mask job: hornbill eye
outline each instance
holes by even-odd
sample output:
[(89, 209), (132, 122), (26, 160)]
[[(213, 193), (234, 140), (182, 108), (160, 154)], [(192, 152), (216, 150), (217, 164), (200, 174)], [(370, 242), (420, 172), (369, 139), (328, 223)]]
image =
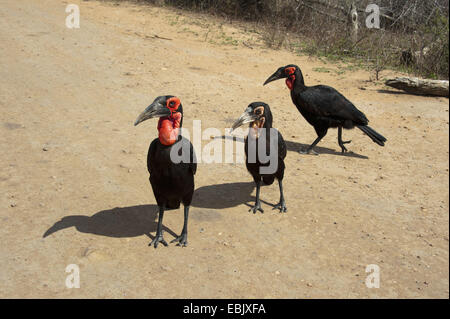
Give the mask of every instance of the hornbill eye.
[(259, 107), (254, 110), (254, 114), (258, 116), (260, 116), (264, 114), (264, 106), (261, 106)]
[(166, 103), (167, 108), (169, 108), (172, 112), (177, 111), (181, 103), (179, 99), (175, 97), (168, 99)]
[(295, 68), (293, 67), (289, 67), (285, 69), (285, 74), (289, 76), (289, 75), (293, 75), (295, 72)]

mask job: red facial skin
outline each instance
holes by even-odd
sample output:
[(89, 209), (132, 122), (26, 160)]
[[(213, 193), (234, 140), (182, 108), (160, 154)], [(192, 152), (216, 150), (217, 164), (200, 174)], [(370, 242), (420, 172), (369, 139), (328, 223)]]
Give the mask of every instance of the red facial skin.
[(291, 91), (293, 90), (294, 83), (296, 79), (296, 76), (294, 75), (296, 70), (294, 67), (289, 67), (285, 69), (285, 73), (289, 76), (288, 77), (286, 80), (286, 84)]
[(177, 112), (180, 105), (180, 100), (177, 98), (172, 98), (167, 101), (167, 107), (171, 110), (171, 115), (167, 117), (160, 118), (158, 123), (159, 139), (162, 144), (168, 146), (175, 144), (177, 140), (180, 129), (182, 114)]

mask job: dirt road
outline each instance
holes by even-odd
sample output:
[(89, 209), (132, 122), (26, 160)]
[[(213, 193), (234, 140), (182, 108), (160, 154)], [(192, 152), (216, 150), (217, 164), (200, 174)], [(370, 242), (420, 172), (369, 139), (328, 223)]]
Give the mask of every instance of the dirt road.
[[(45, 1), (1, 0), (0, 11), (0, 88), (1, 195), (0, 297), (101, 298), (327, 298), (449, 298), (449, 152), (449, 99), (421, 97), (385, 92), (382, 86), (370, 81), (371, 73), (262, 47), (255, 32), (204, 17), (126, 3), (117, 4), (75, 0), (81, 11), (80, 29), (66, 29), (66, 1)], [(159, 95), (175, 94), (183, 100), (186, 127), (191, 129), (194, 119), (201, 120), (203, 128), (217, 128), (224, 132), (251, 101), (262, 100), (270, 104), (275, 117), (274, 126), (280, 129), (289, 144), (285, 185), (289, 214), (283, 215), (270, 210), (279, 197), (277, 185), (261, 189), (265, 214), (253, 215), (246, 204), (254, 201), (255, 191), (243, 164), (200, 164), (196, 180), (197, 189), (190, 219), (189, 247), (183, 249), (173, 246), (154, 249), (147, 246), (156, 229), (157, 208), (148, 181), (146, 158), (149, 142), (156, 137), (156, 121), (133, 127), (137, 115)], [(320, 156), (304, 156), (297, 153), (301, 146), (315, 140), (315, 134), (291, 103), (287, 88), (280, 81), (264, 88), (261, 84), (277, 67), (293, 62), (303, 68), (307, 84), (328, 84), (337, 88), (367, 114), (373, 126), (390, 140), (385, 148), (380, 148), (358, 131), (345, 132), (345, 138), (353, 141), (349, 148), (354, 152), (345, 157), (338, 153), (337, 132), (331, 131), (318, 148)], [(181, 232), (183, 215), (181, 211), (166, 214), (164, 221), (168, 241)], [(69, 263), (80, 266), (81, 289), (66, 289), (66, 267)], [(366, 265), (377, 264), (381, 271), (381, 289), (367, 289), (366, 284)]]

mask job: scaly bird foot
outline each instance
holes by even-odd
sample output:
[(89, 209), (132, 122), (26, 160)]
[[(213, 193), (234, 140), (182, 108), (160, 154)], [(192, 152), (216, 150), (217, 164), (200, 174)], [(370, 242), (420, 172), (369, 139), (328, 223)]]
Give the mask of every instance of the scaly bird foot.
[(287, 213), (288, 210), (287, 209), (286, 203), (284, 201), (274, 206), (273, 210), (277, 210), (276, 209), (280, 210), (281, 213)]
[(164, 239), (162, 234), (160, 235), (156, 235), (155, 239), (153, 239), (151, 243), (148, 245), (151, 246), (153, 245), (155, 249), (158, 247), (159, 243), (161, 243), (165, 246), (167, 247), (168, 245), (166, 241)]
[(341, 149), (342, 149), (342, 153), (344, 154), (348, 152), (348, 150), (344, 145), (340, 145)]
[(259, 203), (257, 204), (249, 210), (249, 212), (253, 212), (255, 215), (259, 210), (259, 212), (264, 213), (264, 210), (262, 209), (260, 204)]
[(349, 152), (348, 151), (348, 150), (345, 146), (345, 144), (349, 144), (353, 141), (341, 141), (343, 142), (339, 143), (340, 148), (341, 146), (342, 152), (343, 153)]
[(180, 236), (170, 242), (173, 243), (177, 243), (177, 246), (186, 247), (187, 247), (188, 243), (187, 238), (187, 234), (181, 234), (181, 236)]
[(317, 156), (320, 154), (318, 153), (312, 149), (308, 149), (304, 150), (305, 149), (300, 149), (299, 153), (305, 155), (313, 155)]

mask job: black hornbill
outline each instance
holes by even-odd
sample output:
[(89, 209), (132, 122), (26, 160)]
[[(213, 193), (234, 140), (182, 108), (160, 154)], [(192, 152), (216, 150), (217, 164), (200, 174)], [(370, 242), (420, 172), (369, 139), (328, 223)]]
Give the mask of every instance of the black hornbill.
[[(184, 206), (184, 225), (181, 236), (171, 242), (177, 242), (181, 246), (187, 246), (187, 235), (189, 208), (191, 204), (194, 192), (194, 178), (197, 168), (193, 146), (187, 139), (183, 138), (181, 134), (183, 119), (183, 108), (179, 98), (172, 96), (161, 96), (156, 99), (138, 118), (135, 123), (135, 127), (142, 122), (152, 118), (159, 118), (158, 127), (159, 137), (152, 142), (149, 149), (147, 160), (147, 165), (150, 176), (150, 183), (152, 187), (155, 198), (159, 207), (159, 218), (156, 236), (149, 246), (154, 245), (155, 249), (161, 242), (165, 247), (167, 244), (163, 237), (162, 226), (164, 211), (169, 210), (179, 209), (181, 202)], [(184, 160), (173, 160), (174, 155), (180, 156)], [(177, 147), (176, 152), (172, 152), (174, 147)], [(189, 154), (184, 153), (189, 151)]]
[[(280, 202), (273, 208), (278, 209), (283, 213), (287, 212), (286, 202), (284, 198), (282, 181), (284, 177), (285, 165), (284, 160), (287, 154), (287, 149), (286, 144), (280, 132), (272, 127), (273, 117), (269, 105), (262, 102), (256, 102), (249, 105), (247, 109), (235, 123), (233, 126), (233, 131), (243, 125), (249, 123), (249, 132), (245, 140), (246, 167), (252, 176), (256, 184), (257, 189), (255, 206), (250, 209), (254, 214), (258, 211), (265, 213), (261, 207), (260, 196), (260, 189), (262, 181), (266, 185), (273, 185), (275, 178), (279, 181), (280, 197)], [(267, 159), (262, 159), (258, 150), (260, 145), (265, 146), (265, 150), (262, 150), (263, 156), (267, 155)], [(274, 164), (273, 169), (264, 171), (272, 164)], [(259, 143), (259, 138), (265, 139), (265, 143)], [(271, 135), (273, 144), (271, 146)], [(269, 162), (274, 160), (275, 163)]]
[(342, 129), (352, 129), (356, 126), (372, 139), (376, 143), (381, 146), (384, 146), (387, 139), (367, 125), (369, 122), (366, 116), (341, 94), (332, 87), (321, 85), (309, 87), (305, 85), (303, 76), (299, 67), (295, 65), (289, 65), (280, 68), (271, 76), (267, 79), (264, 85), (276, 80), (286, 78), (286, 83), (291, 92), (291, 97), (293, 102), (299, 111), (308, 122), (314, 127), (318, 137), (312, 145), (308, 147), (306, 151), (301, 150), (300, 152), (306, 154), (312, 153), (317, 154), (313, 149), (326, 135), (329, 128), (338, 128), (338, 141), (343, 153), (348, 151), (345, 145), (351, 143), (351, 141), (342, 141)]

